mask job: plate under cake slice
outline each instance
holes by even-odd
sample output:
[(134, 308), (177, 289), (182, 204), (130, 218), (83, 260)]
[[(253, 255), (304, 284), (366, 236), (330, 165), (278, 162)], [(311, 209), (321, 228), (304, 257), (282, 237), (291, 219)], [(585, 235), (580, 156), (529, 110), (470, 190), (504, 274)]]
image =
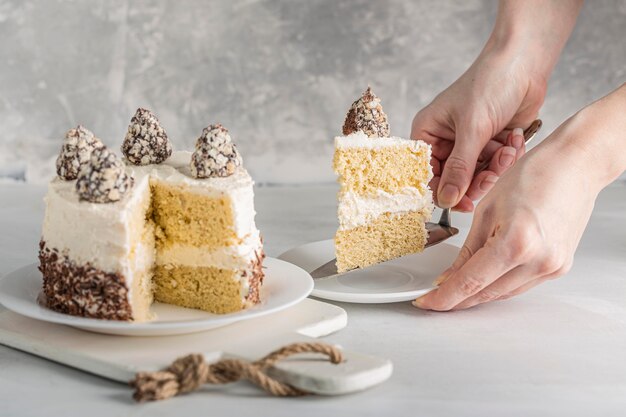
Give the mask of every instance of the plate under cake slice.
[(340, 185), (338, 211), (339, 227), (335, 237), (335, 247), (338, 273), (364, 267), (412, 253), (422, 252), (427, 241), (426, 222), (430, 220), (434, 207), (431, 192), (428, 185), (432, 177), (430, 162), (431, 154), (430, 146), (424, 142), (389, 136), (389, 125), (379, 99), (369, 88), (353, 103), (347, 115), (343, 128), (343, 136), (336, 137), (333, 166)]
[(151, 319), (150, 306), (154, 300), (217, 313), (227, 313), (250, 307), (259, 302), (259, 293), (263, 278), (262, 261), (264, 256), (260, 237), (254, 221), (253, 182), (241, 163), (241, 159), (226, 130), (219, 126), (206, 129), (198, 141), (195, 152), (174, 152), (164, 130), (150, 110), (139, 109), (132, 120), (122, 147), (125, 158), (120, 159), (89, 131), (81, 126), (68, 132), (57, 162), (57, 177), (50, 182), (46, 199), (46, 209), (39, 255), (46, 303), (51, 309), (68, 314), (102, 319), (143, 321)]

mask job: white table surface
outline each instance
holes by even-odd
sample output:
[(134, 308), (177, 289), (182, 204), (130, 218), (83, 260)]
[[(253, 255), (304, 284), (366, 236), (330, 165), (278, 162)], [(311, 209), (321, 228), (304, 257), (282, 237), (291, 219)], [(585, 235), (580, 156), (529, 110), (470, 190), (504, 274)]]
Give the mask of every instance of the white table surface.
[[(626, 184), (612, 185), (601, 194), (589, 226), (579, 248), (572, 271), (565, 277), (545, 284), (518, 298), (460, 312), (446, 313), (421, 312), (407, 303), (376, 305), (341, 304), (349, 313), (349, 327), (325, 339), (353, 349), (390, 358), (396, 367), (391, 379), (382, 385), (363, 393), (342, 397), (271, 398), (245, 384), (198, 393), (162, 402), (139, 405), (132, 402), (128, 387), (8, 348), (0, 346), (0, 416), (7, 416), (183, 416), (275, 416), (341, 415), (346, 417), (374, 415), (449, 416), (551, 416), (626, 415)], [(268, 254), (274, 257), (293, 246), (331, 237), (335, 227), (335, 188), (330, 186), (260, 187), (257, 191), (258, 225), (264, 235)], [(43, 211), (44, 186), (0, 185), (0, 275), (35, 260)], [(454, 240), (460, 244), (471, 220), (469, 215), (455, 215), (453, 221), (462, 227), (462, 236)]]

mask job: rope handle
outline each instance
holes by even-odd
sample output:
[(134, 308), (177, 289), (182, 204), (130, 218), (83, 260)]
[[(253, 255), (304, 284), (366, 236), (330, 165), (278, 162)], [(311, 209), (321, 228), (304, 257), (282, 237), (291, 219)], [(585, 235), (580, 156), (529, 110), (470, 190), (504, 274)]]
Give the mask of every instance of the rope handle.
[(284, 383), (272, 378), (266, 374), (266, 370), (281, 360), (293, 355), (303, 353), (319, 353), (325, 355), (331, 363), (338, 364), (342, 362), (342, 354), (340, 348), (324, 343), (295, 343), (283, 347), (254, 362), (237, 359), (224, 359), (211, 364), (205, 362), (202, 354), (191, 354), (177, 359), (165, 370), (153, 372), (139, 372), (129, 384), (135, 389), (133, 398), (139, 402), (163, 400), (177, 395), (195, 391), (204, 384), (225, 384), (242, 380), (248, 380), (274, 396), (302, 396), (310, 393)]

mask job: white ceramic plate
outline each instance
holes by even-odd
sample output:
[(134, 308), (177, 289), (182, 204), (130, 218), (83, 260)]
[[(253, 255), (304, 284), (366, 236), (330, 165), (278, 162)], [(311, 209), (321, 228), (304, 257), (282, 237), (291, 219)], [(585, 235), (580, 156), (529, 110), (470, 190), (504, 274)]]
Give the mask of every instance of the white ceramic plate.
[[(390, 303), (412, 300), (434, 289), (432, 283), (438, 275), (450, 266), (459, 252), (459, 247), (445, 243), (441, 243), (426, 249), (423, 253), (409, 255), (369, 267), (355, 270), (342, 274), (314, 280), (314, 288), (311, 295), (319, 298), (337, 301), (357, 303)], [(279, 258), (299, 266), (309, 273), (335, 257), (333, 239), (306, 244), (283, 253)]]
[(77, 317), (55, 312), (40, 305), (37, 300), (42, 288), (42, 277), (35, 264), (28, 265), (7, 275), (0, 280), (0, 304), (17, 313), (34, 319), (67, 325), (94, 332), (130, 336), (160, 336), (198, 332), (223, 326), (239, 321), (258, 317), (280, 311), (294, 305), (309, 295), (313, 287), (313, 280), (307, 272), (292, 264), (273, 258), (266, 258), (264, 262), (265, 278), (261, 291), (262, 303), (252, 308), (231, 314), (219, 315), (197, 310), (156, 303), (150, 308), (157, 316), (156, 320), (144, 323), (123, 322)]

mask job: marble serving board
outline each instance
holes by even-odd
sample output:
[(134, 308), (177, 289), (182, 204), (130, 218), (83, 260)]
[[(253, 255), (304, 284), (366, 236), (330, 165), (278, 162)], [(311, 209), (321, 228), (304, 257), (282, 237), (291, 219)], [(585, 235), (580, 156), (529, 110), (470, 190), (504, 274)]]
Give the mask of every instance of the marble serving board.
[[(347, 323), (347, 314), (341, 307), (310, 299), (306, 299), (289, 309), (270, 315), (199, 333), (183, 335), (151, 337), (129, 337), (98, 334), (62, 325), (33, 320), (6, 310), (0, 311), (0, 344), (20, 350), (109, 379), (126, 383), (139, 371), (151, 371), (164, 368), (177, 358), (190, 353), (202, 353), (209, 363), (227, 357), (255, 360), (276, 349), (290, 343), (311, 341), (344, 328)], [(387, 380), (392, 373), (392, 365), (389, 360), (355, 352), (344, 350), (344, 360), (341, 364), (333, 365), (318, 355), (302, 355), (279, 362), (270, 370), (273, 377), (304, 390), (323, 395), (339, 395), (363, 390)]]

